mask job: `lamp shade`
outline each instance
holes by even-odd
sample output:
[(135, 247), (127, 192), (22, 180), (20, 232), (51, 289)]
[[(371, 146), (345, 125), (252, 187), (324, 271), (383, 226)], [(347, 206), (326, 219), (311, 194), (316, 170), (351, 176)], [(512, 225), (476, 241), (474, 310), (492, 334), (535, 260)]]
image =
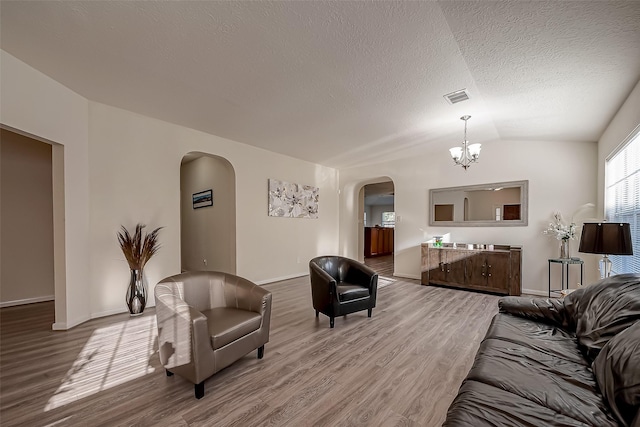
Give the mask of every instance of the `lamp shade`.
[(460, 147), (454, 147), (449, 149), (450, 153), (454, 161), (457, 161), (461, 159), (462, 157), (463, 149)]
[(584, 223), (580, 241), (579, 252), (612, 255), (633, 255), (630, 226), (630, 223)]
[(476, 158), (479, 156), (481, 149), (481, 145), (480, 143), (476, 143), (468, 146), (468, 149), (471, 156)]

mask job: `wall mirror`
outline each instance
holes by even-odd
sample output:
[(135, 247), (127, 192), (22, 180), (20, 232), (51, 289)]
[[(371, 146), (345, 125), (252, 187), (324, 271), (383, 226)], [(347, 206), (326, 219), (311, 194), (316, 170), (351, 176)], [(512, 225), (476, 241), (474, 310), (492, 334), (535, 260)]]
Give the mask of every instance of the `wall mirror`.
[(528, 222), (528, 180), (455, 187), (434, 189), (429, 190), (430, 207), (429, 220), (429, 226), (526, 226)]

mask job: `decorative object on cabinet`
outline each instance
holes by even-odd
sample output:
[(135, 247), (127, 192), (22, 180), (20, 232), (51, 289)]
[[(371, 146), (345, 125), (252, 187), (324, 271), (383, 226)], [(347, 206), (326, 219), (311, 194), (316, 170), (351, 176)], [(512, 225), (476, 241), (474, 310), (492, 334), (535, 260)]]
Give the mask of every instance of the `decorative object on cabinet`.
[(580, 241), (579, 252), (587, 253), (602, 254), (603, 256), (599, 263), (601, 278), (611, 277), (611, 260), (607, 257), (610, 255), (633, 255), (630, 225), (629, 223), (584, 223)]
[(303, 185), (272, 179), (268, 179), (268, 215), (278, 217), (310, 218), (314, 219), (318, 218), (319, 188), (307, 185)]
[(365, 257), (369, 257), (392, 254), (394, 250), (394, 228), (384, 227), (365, 227), (365, 244), (364, 253)]
[(422, 255), (421, 276), (421, 284), (426, 285), (441, 285), (464, 289), (483, 291), (508, 295), (521, 295), (521, 247), (505, 245), (488, 245), (453, 243), (443, 243), (440, 248), (430, 243), (422, 243), (421, 248)]
[(127, 289), (126, 298), (126, 303), (131, 315), (137, 315), (142, 314), (146, 306), (147, 292), (143, 271), (146, 264), (155, 253), (159, 250), (158, 233), (164, 227), (159, 227), (148, 233), (143, 238), (142, 231), (146, 226), (138, 223), (132, 236), (124, 226), (121, 226), (121, 231), (117, 233), (118, 242), (131, 270), (130, 282)]
[(193, 209), (195, 209), (212, 206), (213, 204), (213, 200), (212, 189), (199, 192), (192, 195), (192, 199)]
[(470, 226), (528, 226), (528, 180), (521, 181), (500, 182), (465, 186), (429, 189), (429, 226), (463, 227)]

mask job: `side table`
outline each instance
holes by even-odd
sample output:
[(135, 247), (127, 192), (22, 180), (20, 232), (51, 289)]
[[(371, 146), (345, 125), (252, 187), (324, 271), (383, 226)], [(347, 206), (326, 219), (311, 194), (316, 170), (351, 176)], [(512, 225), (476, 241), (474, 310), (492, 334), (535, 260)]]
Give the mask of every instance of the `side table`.
[[(583, 282), (583, 277), (584, 261), (579, 258), (558, 258), (556, 259), (548, 259), (548, 276), (549, 292), (548, 294), (550, 298), (552, 292), (559, 292), (563, 290), (568, 289), (569, 285), (569, 265), (580, 265), (580, 284), (584, 283)], [(552, 263), (556, 263), (561, 265), (561, 289), (551, 289), (551, 267)]]

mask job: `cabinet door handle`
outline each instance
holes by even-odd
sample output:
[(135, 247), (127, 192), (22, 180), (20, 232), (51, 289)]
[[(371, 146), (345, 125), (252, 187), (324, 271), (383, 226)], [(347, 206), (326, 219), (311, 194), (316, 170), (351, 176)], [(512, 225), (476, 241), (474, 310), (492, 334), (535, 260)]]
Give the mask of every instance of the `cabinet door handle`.
[(444, 264), (445, 263), (441, 262), (439, 264), (441, 272), (444, 272)]
[(488, 265), (488, 270), (487, 268), (488, 273), (488, 277), (491, 277), (492, 275), (490, 271), (491, 267), (491, 265)]
[(447, 265), (447, 273), (450, 273), (451, 269), (450, 271), (450, 265), (449, 263), (445, 264)]
[(486, 263), (483, 263), (481, 271), (481, 274), (484, 278), (486, 275), (485, 271), (486, 267)]

